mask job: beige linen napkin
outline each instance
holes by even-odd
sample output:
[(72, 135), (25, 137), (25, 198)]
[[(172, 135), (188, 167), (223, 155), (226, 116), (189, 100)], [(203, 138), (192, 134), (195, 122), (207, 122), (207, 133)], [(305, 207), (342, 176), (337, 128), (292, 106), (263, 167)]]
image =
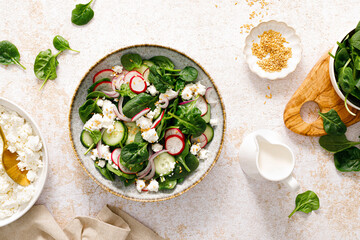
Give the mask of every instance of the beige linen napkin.
[(108, 240), (164, 240), (161, 237), (145, 226), (118, 208), (110, 206), (105, 206), (98, 214), (96, 218), (84, 217), (77, 217), (68, 224), (64, 230), (61, 229), (45, 206), (41, 205), (36, 205), (22, 217), (13, 223), (4, 227), (0, 228), (0, 239), (3, 240), (57, 240)]

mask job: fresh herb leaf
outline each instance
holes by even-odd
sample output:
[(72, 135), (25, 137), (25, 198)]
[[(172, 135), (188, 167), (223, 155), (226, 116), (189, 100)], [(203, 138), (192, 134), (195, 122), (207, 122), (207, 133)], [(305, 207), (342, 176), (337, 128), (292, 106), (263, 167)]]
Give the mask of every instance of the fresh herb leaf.
[(301, 194), (297, 195), (295, 202), (296, 206), (292, 213), (288, 216), (290, 218), (295, 212), (300, 211), (304, 212), (305, 213), (310, 213), (311, 211), (319, 209), (320, 205), (320, 202), (318, 197), (314, 192), (309, 190)]
[(348, 140), (344, 134), (343, 135), (337, 136), (333, 135), (329, 135), (321, 136), (319, 140), (319, 143), (321, 147), (330, 152), (335, 153), (340, 152), (344, 150), (354, 146), (360, 144), (360, 142), (353, 142)]
[(91, 99), (88, 99), (79, 109), (79, 115), (81, 120), (85, 123), (92, 117), (92, 114), (97, 113), (102, 113), (102, 112), (101, 108), (97, 105), (97, 98), (95, 101)]
[(176, 91), (180, 91), (184, 89), (185, 87), (185, 81), (184, 81), (180, 79), (178, 79), (175, 84), (174, 89)]
[(73, 23), (80, 26), (83, 25), (87, 24), (94, 16), (94, 12), (90, 6), (93, 1), (94, 0), (91, 0), (89, 3), (85, 4), (77, 4), (75, 8), (73, 9), (72, 14), (71, 20), (72, 22)]
[(349, 40), (350, 45), (359, 50), (360, 50), (360, 31), (356, 31), (358, 32), (355, 32)]
[(186, 171), (190, 172), (191, 171), (189, 167), (187, 165), (185, 160), (187, 155), (189, 154), (190, 146), (189, 140), (186, 140), (185, 142), (185, 146), (183, 151), (178, 155), (176, 156), (176, 160), (183, 165), (183, 166), (186, 170)]
[(335, 153), (334, 156), (334, 160), (335, 166), (339, 171), (344, 172), (360, 171), (360, 151), (358, 148), (354, 147), (350, 147), (350, 148), (344, 150), (340, 152)]
[(158, 99), (158, 97), (156, 96), (152, 97), (151, 95), (145, 93), (141, 93), (127, 102), (124, 106), (123, 108), (123, 112), (125, 116), (131, 118), (133, 117), (141, 111), (148, 107), (152, 109), (156, 108), (155, 107), (155, 103)]
[(148, 78), (151, 84), (152, 83), (154, 85), (158, 92), (159, 91), (161, 93), (165, 93), (167, 89), (171, 89), (174, 87), (164, 78), (158, 73), (161, 72), (159, 67), (155, 65), (154, 65), (150, 67), (150, 70)]
[(334, 109), (331, 109), (329, 112), (325, 113), (318, 112), (320, 113), (318, 114), (322, 117), (323, 121), (323, 126), (326, 133), (330, 135), (342, 135), (346, 132), (347, 128), (345, 124), (343, 123), (341, 119), (337, 113)]
[(174, 169), (172, 173), (168, 176), (166, 178), (170, 180), (175, 180), (187, 177), (190, 173), (195, 171), (198, 167), (199, 165), (199, 161), (197, 157), (192, 154), (188, 154), (185, 158), (185, 162), (188, 167), (190, 170), (190, 172), (184, 170), (182, 165), (178, 163), (176, 164)]
[(185, 81), (186, 82), (192, 82), (196, 80), (198, 75), (198, 72), (194, 67), (188, 66), (186, 67), (180, 71), (179, 76), (179, 78)]
[(338, 74), (340, 70), (344, 65), (345, 67), (346, 62), (350, 59), (350, 56), (346, 48), (341, 48), (341, 49), (337, 51), (335, 58), (334, 65), (336, 71)]
[[(101, 168), (98, 164), (99, 161), (97, 160), (93, 162), (95, 163), (94, 164), (95, 166), (103, 176), (107, 179), (111, 181), (114, 181), (115, 179), (113, 174), (109, 171), (107, 167)], [(108, 163), (107, 164), (108, 166)]]
[(20, 54), (16, 46), (10, 42), (6, 40), (0, 42), (0, 64), (7, 65), (12, 64), (16, 64), (23, 68), (24, 70), (26, 69), (20, 62)]
[(147, 160), (148, 160), (149, 154), (148, 150), (147, 149), (148, 144), (146, 143), (135, 143), (135, 142), (127, 145), (122, 148), (121, 155), (121, 159), (125, 162), (131, 164), (139, 164)]
[[(205, 131), (206, 127), (206, 123), (200, 114), (199, 114), (194, 111), (187, 115), (177, 116), (175, 114), (169, 113), (168, 114), (177, 120), (177, 122), (180, 127), (181, 131), (185, 134), (193, 135), (195, 137), (199, 136)], [(199, 111), (200, 110), (196, 109), (197, 110)]]
[(150, 61), (151, 61), (156, 65), (161, 68), (167, 69), (170, 70), (174, 69), (175, 66), (174, 65), (172, 61), (168, 58), (164, 56), (155, 56), (150, 59)]
[(138, 68), (140, 67), (142, 63), (142, 59), (140, 55), (138, 54), (134, 54), (128, 53), (130, 54), (124, 54), (121, 58), (121, 62), (124, 68), (129, 71), (133, 70), (134, 68)]
[(159, 190), (165, 190), (174, 189), (177, 184), (177, 181), (175, 180), (171, 180), (167, 179), (164, 181), (159, 183)]
[(38, 54), (35, 60), (34, 66), (34, 70), (35, 76), (39, 79), (44, 81), (40, 89), (41, 90), (42, 88), (49, 79), (52, 80), (56, 79), (57, 75), (56, 70), (58, 63), (56, 59), (57, 56), (60, 52), (56, 55), (52, 55), (51, 51), (49, 48), (48, 50), (42, 51)]
[(137, 94), (132, 91), (129, 86), (129, 84), (122, 84), (120, 88), (120, 90), (116, 90), (120, 95), (124, 97), (128, 97), (133, 98), (137, 96)]
[(60, 35), (56, 35), (58, 36), (55, 36), (53, 40), (53, 44), (56, 49), (60, 51), (69, 50), (76, 52), (80, 52), (76, 50), (75, 50), (71, 48), (70, 49), (69, 42), (61, 36)]
[(360, 71), (360, 56), (356, 56), (354, 64), (354, 68), (359, 71)]
[(99, 91), (92, 91), (94, 92), (90, 92), (87, 96), (86, 99), (88, 99), (86, 100), (91, 99), (101, 98), (110, 99), (108, 100), (113, 99), (104, 93)]
[(355, 29), (355, 33), (356, 32), (360, 31), (360, 21), (359, 21)]

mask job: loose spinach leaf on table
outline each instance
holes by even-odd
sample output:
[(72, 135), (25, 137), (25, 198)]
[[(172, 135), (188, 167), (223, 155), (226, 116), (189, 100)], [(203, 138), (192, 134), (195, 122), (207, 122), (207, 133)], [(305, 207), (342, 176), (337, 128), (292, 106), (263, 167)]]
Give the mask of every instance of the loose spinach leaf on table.
[[(111, 181), (114, 181), (115, 179), (113, 173), (110, 172), (107, 167), (101, 168), (98, 164), (99, 161), (97, 160), (93, 162), (95, 163), (94, 164), (95, 166), (103, 176), (107, 179)], [(107, 164), (108, 166), (108, 163)]]
[(23, 69), (27, 69), (20, 63), (20, 54), (16, 46), (10, 42), (6, 40), (0, 42), (0, 64), (7, 65), (12, 64), (16, 64), (23, 68)]
[(60, 52), (59, 51), (57, 55), (52, 55), (52, 53), (50, 49), (46, 49), (48, 50), (42, 51), (37, 55), (34, 65), (34, 70), (35, 76), (39, 79), (44, 81), (40, 89), (44, 86), (48, 79), (53, 80), (57, 78), (56, 68), (58, 64), (58, 62), (56, 58), (57, 57)]
[(360, 142), (353, 142), (348, 140), (344, 134), (343, 135), (337, 136), (333, 135), (329, 135), (321, 136), (319, 140), (319, 143), (321, 147), (330, 152), (335, 153), (339, 152), (354, 146), (360, 144)]
[(292, 213), (288, 216), (290, 218), (295, 212), (300, 211), (304, 212), (305, 213), (310, 213), (311, 211), (319, 209), (320, 205), (320, 202), (318, 197), (314, 192), (309, 190), (301, 194), (297, 195), (295, 202), (296, 206)]
[(139, 164), (147, 160), (149, 156), (149, 153), (147, 149), (148, 144), (146, 143), (135, 143), (135, 142), (127, 145), (122, 148), (121, 155), (121, 159), (125, 162), (131, 164)]
[(60, 51), (69, 50), (76, 52), (80, 52), (76, 50), (75, 50), (71, 48), (70, 49), (69, 43), (66, 39), (59, 35), (55, 36), (53, 40), (53, 44), (56, 49)]
[(121, 58), (121, 62), (124, 68), (129, 71), (133, 70), (134, 68), (138, 68), (140, 67), (142, 63), (142, 59), (140, 55), (138, 54), (134, 54), (130, 53), (128, 54), (124, 54)]
[(156, 108), (155, 107), (155, 104), (159, 97), (155, 96), (154, 97), (150, 95), (145, 93), (141, 93), (127, 102), (124, 106), (123, 108), (123, 112), (125, 116), (131, 118), (133, 117), (141, 111), (148, 107), (152, 109)]
[(342, 172), (360, 171), (360, 151), (358, 148), (354, 147), (350, 147), (350, 148), (344, 150), (340, 152), (335, 153), (334, 156), (334, 162), (337, 169)]
[(174, 69), (175, 66), (174, 65), (172, 61), (168, 58), (164, 56), (155, 56), (150, 59), (150, 61), (151, 61), (156, 65), (161, 68), (167, 69), (170, 70)]
[(97, 98), (95, 101), (91, 99), (88, 99), (79, 109), (79, 115), (81, 120), (85, 123), (90, 119), (93, 113), (102, 113), (102, 112), (101, 108), (97, 105)]
[(85, 4), (77, 4), (75, 8), (73, 9), (72, 14), (71, 21), (75, 24), (80, 26), (83, 25), (87, 24), (94, 16), (94, 12), (90, 6), (93, 1), (94, 0), (91, 0), (89, 3)]
[(320, 113), (318, 114), (322, 117), (323, 121), (323, 126), (326, 133), (330, 135), (341, 135), (345, 133), (347, 129), (346, 125), (343, 123), (341, 119), (337, 113), (334, 109), (331, 109), (329, 112), (325, 113), (318, 112)]

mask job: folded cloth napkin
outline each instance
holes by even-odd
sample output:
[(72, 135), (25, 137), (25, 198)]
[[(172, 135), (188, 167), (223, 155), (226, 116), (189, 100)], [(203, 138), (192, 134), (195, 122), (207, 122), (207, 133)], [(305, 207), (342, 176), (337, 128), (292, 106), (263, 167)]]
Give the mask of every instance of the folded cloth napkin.
[(110, 206), (105, 206), (98, 214), (96, 218), (84, 217), (77, 217), (74, 219), (62, 230), (45, 206), (41, 205), (38, 205), (33, 207), (22, 217), (16, 221), (4, 227), (0, 228), (0, 239), (3, 240), (73, 240), (115, 240), (163, 240), (163, 238), (118, 208)]

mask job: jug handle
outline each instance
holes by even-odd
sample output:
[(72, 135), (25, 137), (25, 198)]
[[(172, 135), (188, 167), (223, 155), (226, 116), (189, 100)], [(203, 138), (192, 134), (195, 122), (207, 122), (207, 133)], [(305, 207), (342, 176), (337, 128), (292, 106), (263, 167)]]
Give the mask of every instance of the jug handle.
[(300, 187), (300, 186), (296, 179), (291, 175), (290, 176), (283, 180), (282, 182), (289, 188), (294, 192), (298, 191)]

